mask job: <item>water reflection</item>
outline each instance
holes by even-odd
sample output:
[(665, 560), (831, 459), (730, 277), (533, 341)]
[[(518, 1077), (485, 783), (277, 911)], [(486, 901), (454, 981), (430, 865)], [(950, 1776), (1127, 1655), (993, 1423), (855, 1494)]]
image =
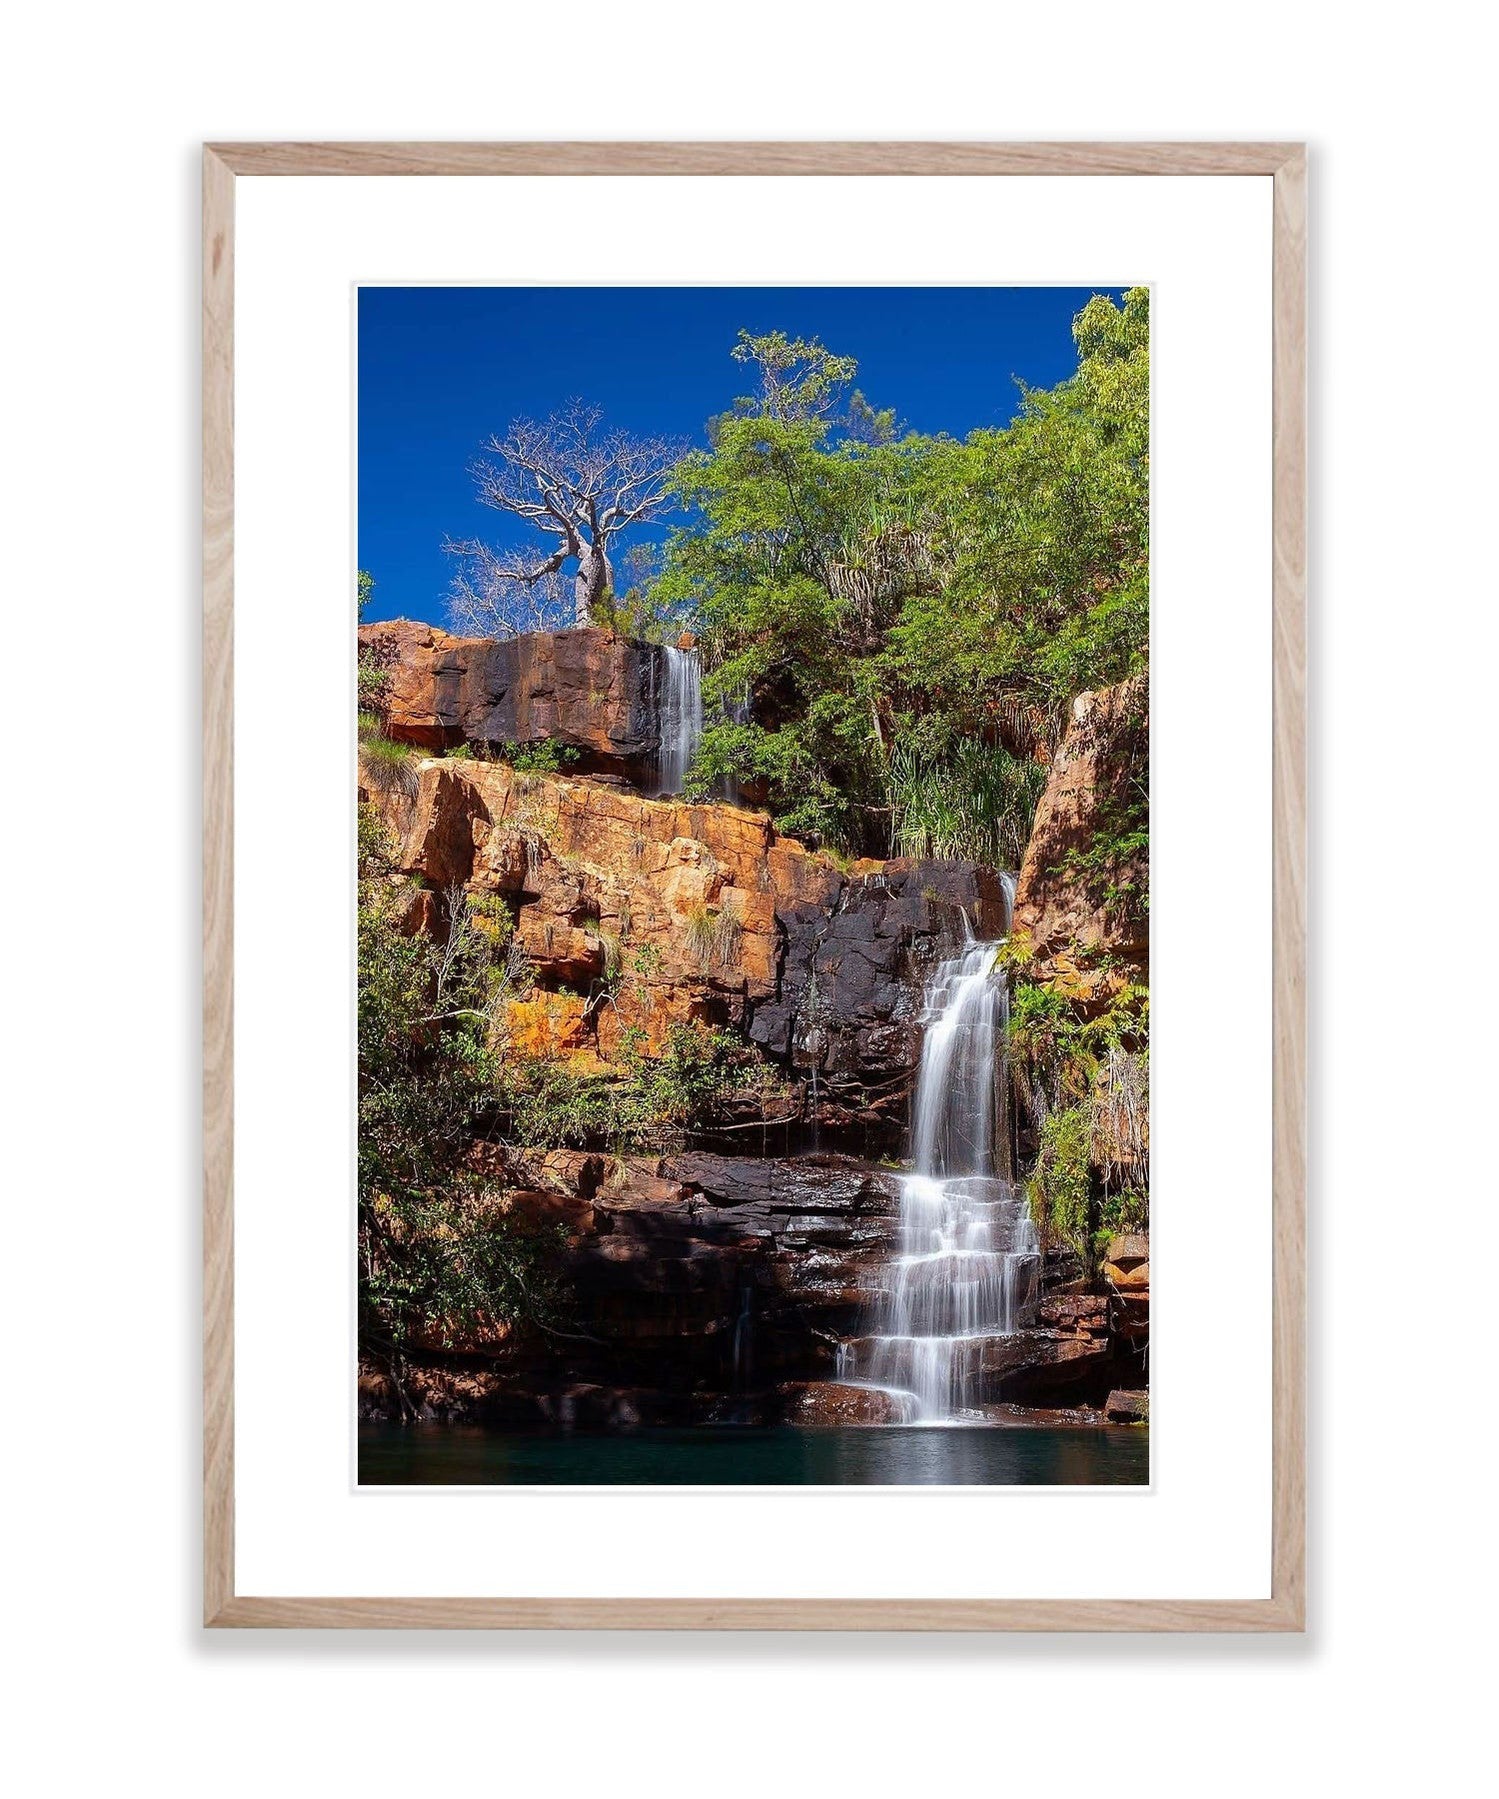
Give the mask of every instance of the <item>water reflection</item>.
[(437, 1425), (403, 1427), (369, 1425), (359, 1431), (360, 1484), (488, 1484), (1045, 1485), (1147, 1484), (1149, 1476), (1146, 1427), (884, 1428), (880, 1429), (710, 1428), (636, 1431), (627, 1434), (513, 1433)]

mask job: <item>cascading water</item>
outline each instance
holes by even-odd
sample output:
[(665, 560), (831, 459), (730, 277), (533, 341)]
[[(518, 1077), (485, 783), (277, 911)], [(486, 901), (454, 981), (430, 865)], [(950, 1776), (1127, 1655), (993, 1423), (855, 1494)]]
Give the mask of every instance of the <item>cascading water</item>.
[[(1008, 987), (996, 965), (999, 942), (976, 942), (969, 937), (958, 955), (939, 964), (923, 997), (926, 1030), (913, 1107), (913, 1171), (902, 1183), (898, 1247), (872, 1318), (872, 1333), (840, 1349), (838, 1378), (883, 1389), (901, 1397), (906, 1423), (958, 1422), (979, 1408), (984, 1340), (1014, 1334), (1034, 1309), (1039, 1283), (1039, 1245), (1025, 1195), (1012, 1178), (1004, 1056), (1008, 1017)], [(1006, 908), (1013, 902), (1013, 884), (1005, 877)]]
[(681, 793), (702, 733), (702, 702), (698, 651), (663, 645), (664, 677), (658, 707), (659, 752), (658, 757), (658, 794), (671, 795)]
[(731, 1349), (732, 1389), (736, 1394), (744, 1391), (752, 1373), (753, 1321), (753, 1288), (747, 1282), (741, 1285), (738, 1312), (733, 1332)]
[[(742, 726), (752, 722), (752, 706), (750, 690), (746, 683), (737, 699), (726, 700), (723, 710), (725, 722)], [(741, 784), (735, 775), (727, 774), (722, 779), (722, 797), (725, 803), (738, 807), (744, 802)]]

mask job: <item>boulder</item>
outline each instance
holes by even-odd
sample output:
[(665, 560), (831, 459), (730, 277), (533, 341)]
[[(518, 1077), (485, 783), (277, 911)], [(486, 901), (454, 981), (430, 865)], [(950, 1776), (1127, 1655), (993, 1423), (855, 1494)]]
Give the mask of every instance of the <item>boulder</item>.
[(1109, 1394), (1104, 1408), (1107, 1421), (1114, 1423), (1136, 1423), (1149, 1422), (1149, 1391), (1112, 1390)]
[(1010, 1336), (983, 1339), (979, 1347), (979, 1366), (986, 1400), (1031, 1403), (1063, 1397), (1086, 1397), (1113, 1360), (1112, 1346), (1107, 1338), (1037, 1329), (1018, 1332)]
[(857, 1426), (901, 1423), (905, 1414), (900, 1397), (886, 1391), (833, 1381), (785, 1383), (776, 1390), (781, 1403), (781, 1422), (802, 1426)]
[(1126, 1269), (1149, 1260), (1149, 1234), (1145, 1232), (1128, 1232), (1112, 1236), (1106, 1247), (1104, 1260), (1109, 1264)]
[[(981, 1407), (1007, 1403), (1027, 1405), (1083, 1402), (1106, 1393), (1116, 1367), (1114, 1343), (1109, 1335), (1037, 1327), (1002, 1335), (963, 1338), (958, 1347), (958, 1373)], [(870, 1367), (877, 1349), (873, 1338), (855, 1337), (847, 1344), (855, 1367)]]
[(1149, 1294), (1149, 1233), (1129, 1233), (1114, 1237), (1107, 1246), (1102, 1265), (1103, 1276), (1116, 1288), (1123, 1292)]
[(359, 627), (358, 655), (361, 668), (377, 678), (376, 691), (367, 702), (377, 710), (386, 731), (393, 739), (431, 750), (440, 750), (462, 741), (455, 728), (445, 727), (434, 714), (433, 657), (454, 640), (446, 632), (417, 621), (397, 619)]
[(492, 1178), (510, 1178), (516, 1186), (553, 1194), (566, 1199), (589, 1203), (615, 1167), (614, 1159), (599, 1153), (567, 1149), (518, 1149), (481, 1140), (474, 1143), (471, 1161), (475, 1170)]

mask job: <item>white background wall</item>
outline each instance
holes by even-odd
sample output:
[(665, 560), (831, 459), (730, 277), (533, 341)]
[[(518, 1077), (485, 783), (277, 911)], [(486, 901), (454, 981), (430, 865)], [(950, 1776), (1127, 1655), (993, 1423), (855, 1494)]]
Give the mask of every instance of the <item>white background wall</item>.
[[(27, 1793), (447, 1790), (744, 1792), (1098, 1790), (1159, 1796), (1452, 1790), (1488, 1728), (1492, 1545), (1494, 1165), (1475, 1139), (1492, 1108), (1493, 838), (1493, 157), (1481, 135), (1491, 70), (1466, 5), (1389, 9), (1276, 1), (1228, 13), (1191, 3), (874, 9), (791, 4), (530, 8), (459, 4), (343, 7), (265, 0), (253, 9), (79, 6), (27, 12), (7, 30), (4, 531), (8, 1057), (3, 1293), (9, 1682)], [(1313, 1625), (1305, 1641), (203, 1636), (196, 1626), (197, 144), (205, 137), (574, 136), (1308, 137), (1314, 145), (1315, 1096), (1312, 1379)]]

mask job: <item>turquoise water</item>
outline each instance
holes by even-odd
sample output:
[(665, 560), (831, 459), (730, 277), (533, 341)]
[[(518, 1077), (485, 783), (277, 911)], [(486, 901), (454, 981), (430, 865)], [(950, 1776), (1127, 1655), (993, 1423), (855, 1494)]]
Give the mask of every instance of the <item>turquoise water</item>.
[(365, 1425), (359, 1432), (360, 1484), (720, 1484), (811, 1485), (865, 1484), (1112, 1485), (1149, 1483), (1147, 1427), (1064, 1427), (1052, 1426), (843, 1429), (758, 1428), (733, 1426), (639, 1430), (616, 1434), (541, 1432), (513, 1433), (444, 1425)]

